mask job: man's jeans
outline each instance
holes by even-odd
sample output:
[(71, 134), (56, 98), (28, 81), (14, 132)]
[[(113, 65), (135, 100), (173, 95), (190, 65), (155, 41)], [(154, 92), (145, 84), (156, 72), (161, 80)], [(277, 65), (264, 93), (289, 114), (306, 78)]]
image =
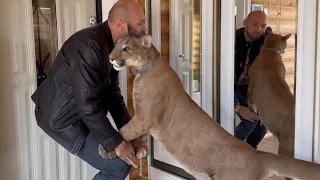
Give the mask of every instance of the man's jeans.
[(237, 113), (241, 121), (239, 125), (235, 128), (235, 137), (236, 137), (241, 140), (246, 142), (252, 146), (253, 148), (257, 149), (257, 148), (259, 144), (266, 134), (267, 132), (267, 130), (264, 125), (261, 126), (259, 121), (257, 122), (252, 122), (244, 119)]
[[(239, 125), (235, 128), (235, 137), (250, 144), (253, 148), (257, 149), (257, 148), (259, 144), (266, 134), (267, 130), (264, 125), (260, 126), (260, 121), (256, 122), (252, 122), (245, 119), (238, 113), (237, 114), (241, 121)], [(241, 105), (247, 107), (247, 103), (246, 96), (244, 96), (244, 94), (246, 95), (247, 90), (246, 86), (239, 86), (235, 87), (235, 94), (234, 94), (240, 104)]]
[(100, 172), (94, 176), (93, 180), (124, 180), (127, 176), (129, 173), (131, 166), (127, 165), (124, 161), (118, 158), (112, 159), (106, 159), (102, 158), (98, 152), (98, 144), (99, 144), (97, 139), (98, 138), (94, 137), (90, 132), (85, 142), (77, 154), (78, 157), (85, 161), (92, 166), (97, 169), (101, 171)]

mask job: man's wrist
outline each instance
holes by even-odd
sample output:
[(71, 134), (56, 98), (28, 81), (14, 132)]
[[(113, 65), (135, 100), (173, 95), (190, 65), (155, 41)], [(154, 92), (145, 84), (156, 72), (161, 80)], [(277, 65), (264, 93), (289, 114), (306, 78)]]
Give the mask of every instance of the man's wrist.
[(240, 112), (238, 111), (242, 108), (241, 107), (238, 103), (235, 107), (235, 112)]

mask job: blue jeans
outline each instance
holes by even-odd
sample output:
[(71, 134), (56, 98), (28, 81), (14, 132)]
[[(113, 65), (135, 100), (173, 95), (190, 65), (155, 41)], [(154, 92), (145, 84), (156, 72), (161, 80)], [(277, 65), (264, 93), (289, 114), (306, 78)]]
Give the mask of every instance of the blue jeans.
[(94, 176), (93, 180), (124, 180), (128, 175), (131, 168), (131, 166), (127, 165), (124, 161), (118, 158), (112, 159), (105, 159), (101, 157), (98, 151), (98, 147), (99, 143), (97, 138), (90, 133), (89, 134), (85, 142), (77, 154), (78, 157), (85, 161), (92, 166), (97, 169), (101, 171), (100, 172)]
[(265, 126), (263, 125), (261, 126), (259, 121), (257, 122), (252, 122), (247, 120), (243, 118), (237, 113), (241, 121), (239, 125), (235, 128), (235, 137), (236, 137), (241, 140), (246, 142), (252, 146), (253, 148), (257, 149), (257, 148), (259, 144), (267, 133), (267, 130)]
[[(257, 149), (257, 148), (259, 144), (267, 133), (267, 129), (264, 125), (260, 126), (260, 122), (252, 122), (245, 119), (238, 113), (237, 114), (241, 121), (239, 125), (235, 128), (235, 137), (250, 144), (253, 148)], [(236, 86), (235, 89), (235, 96), (241, 106), (243, 106), (247, 107), (248, 105), (246, 97), (247, 91), (248, 86)]]

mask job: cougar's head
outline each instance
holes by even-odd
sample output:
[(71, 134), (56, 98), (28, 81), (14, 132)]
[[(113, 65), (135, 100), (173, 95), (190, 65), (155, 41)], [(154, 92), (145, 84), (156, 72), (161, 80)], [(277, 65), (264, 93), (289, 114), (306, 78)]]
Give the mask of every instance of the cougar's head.
[(291, 34), (290, 34), (283, 36), (282, 35), (273, 33), (271, 28), (269, 27), (267, 27), (265, 31), (265, 38), (263, 48), (272, 48), (276, 49), (282, 54), (283, 54), (287, 46), (287, 40), (290, 38)]
[(119, 71), (120, 70), (125, 66), (132, 67), (139, 69), (147, 64), (149, 60), (152, 55), (152, 39), (150, 35), (145, 35), (140, 38), (134, 37), (136, 36), (125, 35), (125, 36), (119, 39), (116, 44), (112, 52), (110, 53), (109, 58), (110, 62), (113, 66), (115, 70)]

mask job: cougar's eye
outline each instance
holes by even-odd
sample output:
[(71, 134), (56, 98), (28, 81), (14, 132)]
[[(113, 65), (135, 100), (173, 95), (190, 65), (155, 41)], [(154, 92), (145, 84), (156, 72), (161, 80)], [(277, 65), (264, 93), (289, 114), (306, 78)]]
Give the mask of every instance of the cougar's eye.
[(128, 46), (124, 48), (124, 51), (129, 52), (131, 51), (130, 46), (129, 48)]

